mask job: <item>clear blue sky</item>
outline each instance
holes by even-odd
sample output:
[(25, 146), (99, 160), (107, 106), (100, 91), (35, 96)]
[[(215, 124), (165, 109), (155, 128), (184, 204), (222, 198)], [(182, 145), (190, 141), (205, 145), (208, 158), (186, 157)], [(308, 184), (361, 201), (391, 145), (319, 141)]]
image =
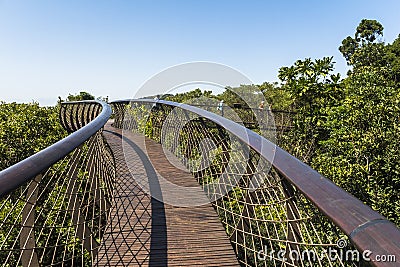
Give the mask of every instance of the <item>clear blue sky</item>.
[(164, 1), (46, 0), (0, 0), (0, 100), (21, 102), (38, 101), (43, 105), (54, 104), (59, 96), (65, 97), (69, 94), (85, 90), (97, 96), (109, 95), (111, 99), (132, 97), (137, 89), (151, 76), (168, 67), (181, 63), (195, 61), (209, 61), (225, 64), (241, 71), (257, 84), (266, 81), (276, 81), (279, 67), (288, 66), (298, 59), (334, 56), (337, 71), (345, 74), (347, 66), (337, 48), (347, 35), (353, 35), (356, 27), (362, 18), (376, 19), (383, 24), (385, 41), (392, 42), (400, 32), (400, 0), (389, 1), (345, 0), (335, 1), (215, 1)]

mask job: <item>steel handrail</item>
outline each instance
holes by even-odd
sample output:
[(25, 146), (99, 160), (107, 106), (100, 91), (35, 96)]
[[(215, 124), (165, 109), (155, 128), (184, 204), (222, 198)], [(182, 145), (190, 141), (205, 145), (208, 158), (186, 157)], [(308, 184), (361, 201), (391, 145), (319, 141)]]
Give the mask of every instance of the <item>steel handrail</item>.
[(87, 140), (105, 125), (111, 115), (112, 111), (110, 106), (104, 102), (95, 100), (91, 101), (64, 102), (63, 104), (90, 103), (96, 103), (102, 106), (102, 111), (95, 119), (77, 131), (72, 133), (63, 139), (27, 158), (5, 169), (0, 172), (0, 197), (7, 195), (50, 167), (55, 163), (64, 157)]

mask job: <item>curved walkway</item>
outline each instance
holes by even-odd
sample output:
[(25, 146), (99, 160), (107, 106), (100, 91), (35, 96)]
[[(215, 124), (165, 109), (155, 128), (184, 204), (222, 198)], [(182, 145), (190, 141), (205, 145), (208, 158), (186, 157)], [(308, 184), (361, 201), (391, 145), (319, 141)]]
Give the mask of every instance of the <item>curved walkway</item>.
[[(158, 200), (180, 198), (178, 194), (166, 189), (159, 177), (163, 177), (170, 182), (195, 189), (194, 197), (203, 203), (207, 202), (207, 198), (198, 183), (189, 172), (174, 166), (180, 166), (178, 160), (169, 155), (167, 161), (161, 145), (151, 140), (135, 134), (121, 134), (121, 130), (114, 128), (107, 124), (105, 128), (104, 135), (112, 149), (116, 160), (117, 175), (115, 184), (114, 201), (109, 220), (98, 255), (96, 265), (101, 266), (191, 266), (195, 265), (210, 266), (239, 266), (234, 252), (223, 226), (211, 204), (194, 207), (178, 207), (166, 204)], [(149, 190), (156, 199), (148, 195)], [(174, 162), (170, 164), (171, 158)]]

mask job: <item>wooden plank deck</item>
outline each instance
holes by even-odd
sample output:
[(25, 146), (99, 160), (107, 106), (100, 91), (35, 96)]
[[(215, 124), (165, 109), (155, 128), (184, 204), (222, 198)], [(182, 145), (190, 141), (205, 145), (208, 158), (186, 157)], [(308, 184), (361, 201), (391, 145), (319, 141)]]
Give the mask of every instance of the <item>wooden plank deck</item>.
[(191, 174), (187, 172), (177, 159), (170, 155), (166, 159), (161, 145), (151, 140), (135, 134), (125, 134), (123, 138), (120, 130), (114, 128), (107, 124), (104, 134), (114, 153), (116, 161), (117, 174), (114, 193), (115, 199), (111, 212), (110, 222), (106, 229), (103, 241), (100, 247), (95, 265), (100, 266), (192, 266), (196, 265), (209, 266), (240, 266), (223, 226), (210, 203), (192, 207), (185, 207), (168, 204), (173, 200), (188, 201), (180, 194), (181, 190), (171, 190), (168, 184), (170, 182), (190, 189), (190, 197), (200, 203), (207, 203), (207, 197)]

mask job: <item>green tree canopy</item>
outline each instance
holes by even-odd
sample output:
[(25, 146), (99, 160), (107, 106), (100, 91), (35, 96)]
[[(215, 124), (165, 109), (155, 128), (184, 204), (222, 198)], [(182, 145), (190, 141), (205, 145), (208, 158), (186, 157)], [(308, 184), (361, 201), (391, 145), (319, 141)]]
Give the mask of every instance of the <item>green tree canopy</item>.
[(349, 36), (344, 39), (339, 49), (347, 61), (347, 64), (353, 67), (353, 71), (358, 71), (359, 68), (366, 67), (374, 67), (382, 69), (386, 68), (385, 72), (387, 76), (386, 78), (400, 83), (400, 36), (391, 44), (387, 44), (383, 43), (383, 26), (375, 20), (371, 20), (363, 19), (356, 29), (354, 37)]
[(355, 36), (344, 39), (340, 50), (353, 68), (342, 81), (339, 76), (331, 73), (333, 69), (332, 57), (319, 60), (306, 59), (295, 62), (293, 66), (280, 68), (279, 76), (283, 83), (282, 88), (289, 93), (297, 114), (293, 119), (294, 128), (283, 136), (281, 143), (285, 149), (307, 163), (340, 186), (400, 226), (400, 196), (398, 192), (400, 188), (400, 169), (398, 165), (400, 158), (399, 146), (400, 134), (399, 122), (400, 114), (400, 86), (399, 82), (400, 58), (400, 36), (391, 44), (384, 44), (381, 40), (384, 28), (379, 22), (371, 20), (362, 20), (356, 31)]
[(66, 134), (59, 122), (58, 112), (58, 108), (54, 107), (41, 107), (36, 103), (23, 104), (11, 103), (0, 103), (0, 169), (6, 168), (36, 153), (59, 140), (63, 138)]
[(339, 83), (340, 79), (340, 74), (332, 74), (334, 61), (332, 57), (327, 57), (320, 59), (312, 60), (308, 58), (304, 60), (299, 60), (289, 67), (282, 67), (279, 71), (279, 77), (283, 83), (282, 87), (291, 97), (294, 109), (297, 113), (293, 120), (294, 129), (285, 135), (286, 140), (281, 144), (291, 153), (305, 162), (310, 163), (318, 148), (318, 141), (326, 138), (328, 132), (321, 126), (325, 123), (326, 117), (325, 108), (335, 103), (342, 95)]
[(400, 196), (397, 192), (400, 188), (400, 169), (399, 165), (400, 157), (398, 146), (400, 135), (399, 119), (400, 115), (400, 89), (391, 81), (386, 79), (386, 74), (380, 69), (369, 67), (364, 67), (352, 74), (343, 82), (345, 97), (336, 105), (327, 108), (327, 118), (323, 127), (329, 130), (329, 136), (324, 140), (319, 140), (319, 149), (312, 161), (313, 166), (340, 186), (396, 223), (400, 226)]
[(83, 91), (78, 94), (75, 95), (69, 94), (67, 98), (68, 101), (75, 101), (90, 100), (94, 100), (95, 98), (94, 96), (87, 92)]
[(374, 65), (378, 61), (379, 61), (383, 54), (383, 47), (384, 47), (380, 38), (383, 37), (383, 27), (378, 21), (374, 20), (363, 19), (358, 26), (355, 33), (354, 38), (349, 36), (344, 39), (341, 46), (340, 45), (339, 50), (343, 55), (349, 65), (357, 66), (362, 65)]

